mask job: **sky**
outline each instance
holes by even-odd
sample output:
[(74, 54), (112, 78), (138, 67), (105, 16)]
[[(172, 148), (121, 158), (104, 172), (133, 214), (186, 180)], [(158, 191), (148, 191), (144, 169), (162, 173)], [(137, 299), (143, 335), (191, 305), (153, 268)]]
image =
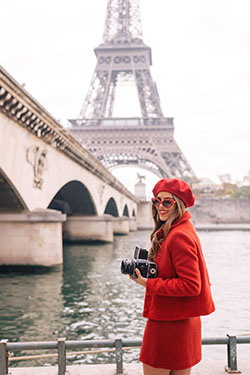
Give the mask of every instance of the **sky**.
[[(140, 0), (140, 4), (144, 43), (152, 48), (153, 64), (150, 71), (157, 85), (163, 112), (166, 117), (174, 117), (175, 132), (174, 137), (198, 178), (210, 178), (215, 182), (219, 182), (218, 175), (230, 174), (233, 180), (242, 180), (250, 168), (250, 0)], [(25, 84), (26, 90), (64, 125), (67, 119), (78, 117), (95, 69), (96, 60), (93, 50), (102, 42), (107, 0), (1, 0), (0, 12), (1, 16), (0, 29), (1, 36), (0, 51), (0, 64), (21, 84)], [(129, 183), (134, 185), (137, 170), (133, 170)], [(113, 172), (121, 179), (125, 175), (123, 170)], [(148, 181), (157, 181), (158, 177), (147, 174)]]

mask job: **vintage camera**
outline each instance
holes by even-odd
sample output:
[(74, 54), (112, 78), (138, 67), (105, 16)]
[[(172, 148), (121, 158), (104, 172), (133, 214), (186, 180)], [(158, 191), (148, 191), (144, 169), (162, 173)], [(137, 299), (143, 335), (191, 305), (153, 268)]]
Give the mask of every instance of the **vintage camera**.
[(133, 277), (137, 279), (137, 276), (134, 269), (138, 268), (142, 276), (142, 277), (149, 278), (155, 278), (157, 275), (157, 265), (153, 262), (147, 260), (148, 255), (148, 251), (137, 246), (136, 246), (134, 254), (134, 259), (128, 259), (122, 260), (121, 265), (121, 272), (124, 274), (128, 274)]

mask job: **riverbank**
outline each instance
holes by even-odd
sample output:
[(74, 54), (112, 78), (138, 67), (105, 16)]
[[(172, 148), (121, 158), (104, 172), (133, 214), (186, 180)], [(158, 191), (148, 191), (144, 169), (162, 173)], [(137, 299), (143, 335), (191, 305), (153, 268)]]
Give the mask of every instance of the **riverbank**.
[[(219, 224), (207, 223), (194, 223), (194, 225), (197, 231), (250, 231), (250, 224), (248, 223), (237, 224), (233, 223), (232, 224), (228, 223)], [(148, 230), (152, 231), (153, 228), (152, 225), (143, 225), (145, 226), (140, 226), (136, 229), (141, 230)]]
[(245, 223), (239, 224), (229, 224), (231, 223), (225, 224), (213, 224), (209, 223), (205, 224), (194, 224), (197, 231), (250, 231), (250, 224)]
[[(75, 365), (67, 366), (67, 370), (66, 375), (81, 375), (85, 374), (92, 375), (115, 375), (116, 371), (115, 364), (106, 364), (104, 365)], [(221, 361), (208, 360), (204, 359), (202, 362), (195, 366), (192, 371), (192, 375), (224, 375), (228, 373), (224, 370), (225, 364)], [(53, 366), (49, 367), (45, 367), (25, 368), (9, 368), (9, 374), (14, 375), (57, 375), (58, 371), (57, 366)], [(124, 375), (142, 375), (142, 366), (140, 363), (132, 364), (128, 364), (124, 363)], [(240, 370), (242, 375), (250, 375), (250, 362), (245, 360), (238, 363), (238, 370)]]

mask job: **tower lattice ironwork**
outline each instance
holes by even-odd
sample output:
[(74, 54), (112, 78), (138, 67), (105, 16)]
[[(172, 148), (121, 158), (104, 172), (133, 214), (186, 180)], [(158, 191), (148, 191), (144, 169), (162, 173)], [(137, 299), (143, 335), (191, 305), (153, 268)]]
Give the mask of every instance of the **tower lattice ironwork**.
[[(151, 48), (144, 44), (143, 40), (139, 6), (139, 0), (109, 0), (108, 3), (102, 43), (94, 50), (97, 58), (97, 63), (92, 80), (78, 119), (71, 120), (71, 133), (81, 144), (91, 152), (109, 169), (124, 165), (141, 167), (151, 171), (161, 177), (195, 178), (194, 172), (173, 137), (174, 130), (173, 119), (164, 117), (156, 84), (152, 78), (149, 65), (152, 65)], [(133, 82), (137, 89), (141, 117), (113, 117), (114, 104), (116, 88), (120, 82)]]

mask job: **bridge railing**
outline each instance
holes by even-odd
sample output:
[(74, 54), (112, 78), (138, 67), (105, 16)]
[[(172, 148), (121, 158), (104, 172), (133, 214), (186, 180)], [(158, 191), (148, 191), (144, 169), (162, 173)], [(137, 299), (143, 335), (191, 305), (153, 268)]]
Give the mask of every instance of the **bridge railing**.
[[(8, 374), (9, 362), (14, 361), (48, 358), (57, 357), (58, 359), (58, 375), (66, 375), (66, 357), (72, 355), (95, 354), (107, 352), (115, 352), (116, 364), (116, 375), (123, 374), (123, 351), (125, 350), (138, 348), (142, 345), (142, 340), (129, 339), (99, 340), (83, 340), (71, 341), (64, 338), (59, 338), (58, 341), (48, 342), (18, 342), (12, 343), (7, 340), (0, 340), (0, 375), (4, 375)], [(233, 336), (227, 335), (227, 337), (217, 338), (202, 338), (202, 345), (227, 345), (227, 366), (225, 366), (225, 370), (229, 373), (241, 373), (237, 368), (237, 344), (250, 344), (250, 336)], [(30, 356), (14, 357), (10, 357), (10, 352), (29, 350), (57, 350), (57, 354), (47, 354)], [(75, 348), (81, 349), (92, 348), (92, 351), (71, 352), (67, 352), (67, 350)]]

